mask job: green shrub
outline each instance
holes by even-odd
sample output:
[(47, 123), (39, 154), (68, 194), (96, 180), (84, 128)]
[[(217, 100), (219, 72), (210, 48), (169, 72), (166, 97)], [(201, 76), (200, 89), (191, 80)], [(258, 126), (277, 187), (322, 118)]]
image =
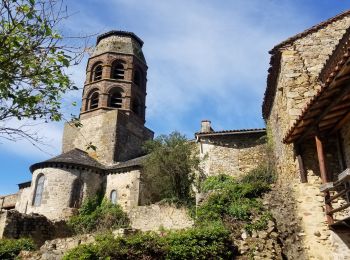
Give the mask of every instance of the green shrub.
[(230, 185), (234, 185), (236, 182), (233, 177), (223, 174), (218, 174), (220, 175), (212, 176), (209, 177), (203, 182), (202, 187), (202, 191), (205, 192), (216, 190), (220, 190), (228, 188)]
[(216, 176), (212, 176), (205, 180), (202, 187), (206, 191), (212, 190), (212, 192), (208, 198), (197, 210), (197, 222), (208, 221), (218, 221), (224, 218), (225, 215), (241, 220), (248, 220), (252, 213), (259, 213), (263, 210), (261, 203), (258, 199), (264, 192), (268, 191), (270, 187), (269, 184), (261, 180), (252, 182), (248, 179), (244, 181), (236, 181), (234, 178), (227, 175), (220, 175)]
[(163, 236), (151, 232), (145, 233), (141, 233), (125, 237), (114, 238), (112, 234), (108, 234), (98, 237), (95, 244), (81, 245), (67, 252), (63, 259), (68, 260), (79, 259), (83, 260), (98, 259), (192, 259), (229, 259), (233, 256), (234, 248), (229, 237), (229, 233), (222, 225), (213, 225), (203, 228), (195, 228), (179, 231), (170, 231), (167, 235)]
[(98, 196), (96, 197), (87, 199), (79, 210), (79, 214), (75, 216), (71, 217), (67, 224), (77, 233), (86, 233), (113, 229), (125, 227), (128, 227), (129, 223), (128, 217), (123, 211), (119, 205), (115, 205), (104, 199), (101, 200)]
[(242, 177), (240, 181), (243, 183), (254, 183), (258, 182), (262, 183), (271, 184), (275, 182), (276, 180), (276, 173), (273, 167), (272, 167), (268, 165), (259, 165), (259, 166), (252, 170), (248, 173)]
[(230, 234), (226, 228), (220, 224), (211, 223), (210, 225), (194, 228), (188, 230), (173, 232), (164, 238), (167, 249), (166, 259), (232, 259), (235, 251), (233, 244), (229, 236)]
[(22, 239), (1, 239), (0, 242), (0, 259), (15, 259), (20, 252), (20, 251), (24, 250), (29, 251), (35, 250), (35, 245), (32, 239), (24, 238), (20, 238)]
[(262, 210), (262, 203), (259, 201), (255, 199), (250, 199), (244, 198), (238, 201), (232, 201), (227, 210), (228, 215), (240, 220), (248, 220), (254, 210), (256, 212), (261, 212)]

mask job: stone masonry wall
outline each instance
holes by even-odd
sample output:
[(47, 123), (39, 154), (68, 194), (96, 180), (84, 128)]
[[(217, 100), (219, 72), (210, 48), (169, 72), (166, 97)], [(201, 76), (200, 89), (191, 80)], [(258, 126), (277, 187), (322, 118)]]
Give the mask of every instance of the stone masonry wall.
[(200, 156), (202, 160), (201, 164), (204, 172), (207, 176), (221, 174), (228, 174), (236, 177), (248, 172), (266, 161), (266, 147), (264, 134), (238, 134), (240, 135), (219, 136), (201, 137), (199, 143)]
[[(308, 259), (331, 259), (336, 253), (336, 249), (329, 240), (330, 232), (325, 222), (324, 205), (322, 194), (318, 191), (321, 183), (318, 170), (318, 165), (315, 153), (314, 140), (304, 141), (302, 145), (302, 154), (305, 168), (308, 174), (308, 183), (300, 185), (299, 168), (295, 155), (293, 144), (283, 144), (282, 141), (290, 127), (298, 117), (308, 101), (312, 98), (320, 87), (317, 78), (323, 66), (350, 24), (350, 17), (346, 17), (333, 23), (318, 31), (303, 37), (281, 50), (281, 64), (279, 76), (277, 83), (276, 93), (270, 116), (267, 121), (267, 126), (274, 148), (274, 152), (277, 171), (279, 175), (279, 183), (293, 186), (292, 197), (284, 198), (285, 203), (296, 203), (296, 212), (303, 230), (300, 237), (303, 242), (303, 247)], [(327, 162), (334, 168), (334, 174), (340, 170), (335, 168), (337, 158), (334, 155), (331, 147), (326, 148)]]
[(144, 231), (151, 231), (149, 230), (157, 231), (162, 228), (169, 229), (183, 229), (191, 227), (194, 223), (192, 219), (189, 216), (186, 208), (177, 208), (173, 206), (167, 205), (152, 204), (148, 206), (140, 206), (133, 209), (128, 213), (131, 223), (131, 227), (137, 229)]
[(17, 194), (12, 194), (4, 196), (0, 196), (0, 209), (5, 208), (5, 209), (7, 208), (11, 208), (15, 205), (18, 198), (18, 194), (16, 193)]
[(85, 119), (81, 119), (82, 126), (81, 128), (77, 128), (67, 123), (65, 124), (62, 145), (62, 152), (64, 153), (69, 151), (75, 148), (78, 148), (85, 151), (89, 143), (91, 143), (97, 147), (96, 152), (92, 150), (88, 151), (89, 155), (103, 163), (107, 164), (111, 164), (114, 162), (114, 158), (116, 143), (116, 124), (118, 117), (118, 110), (113, 110), (108, 112), (98, 115), (90, 117)]
[(91, 150), (87, 151), (92, 157), (104, 164), (111, 165), (118, 161), (123, 161), (134, 158), (142, 154), (142, 145), (144, 141), (153, 138), (153, 132), (147, 128), (143, 126), (143, 122), (134, 115), (128, 115), (125, 111), (117, 110), (104, 111), (98, 110), (95, 115), (81, 119), (82, 127), (77, 128), (67, 123), (65, 124), (63, 137), (62, 148), (63, 153), (73, 149), (78, 148), (85, 151), (89, 143), (91, 143), (97, 147), (96, 151)]
[(346, 166), (349, 167), (350, 167), (350, 121), (348, 121), (341, 129), (341, 135), (343, 143), (343, 148)]
[(28, 206), (30, 206), (31, 191), (31, 187), (27, 187), (27, 188), (20, 189), (18, 193), (18, 199), (16, 203), (15, 209), (20, 212), (25, 213), (27, 212)]
[[(38, 169), (33, 172), (32, 179), (32, 185), (30, 188), (29, 196), (21, 196), (21, 201), (18, 205), (18, 210), (23, 213), (23, 205), (27, 204), (27, 213), (37, 213), (45, 215), (48, 219), (65, 219), (72, 215), (75, 210), (69, 207), (69, 203), (71, 197), (73, 181), (80, 177), (84, 184), (83, 191), (83, 199), (91, 195), (95, 195), (100, 188), (103, 180), (101, 176), (94, 172), (87, 170), (51, 168), (44, 168), (42, 169)], [(44, 189), (40, 206), (34, 206), (33, 203), (36, 181), (39, 174), (44, 174), (45, 178)]]
[(109, 198), (112, 190), (116, 190), (117, 194), (117, 203), (121, 205), (124, 210), (128, 211), (134, 207), (138, 206), (139, 196), (140, 174), (140, 170), (132, 170), (124, 172), (111, 174), (107, 175), (106, 188), (106, 197)]
[(7, 212), (0, 213), (0, 238), (6, 238), (17, 239), (23, 237), (29, 237), (33, 239), (37, 245), (41, 245), (47, 240), (52, 239), (58, 237), (66, 237), (72, 234), (66, 226), (64, 222), (52, 222), (42, 215), (34, 214), (26, 215), (28, 214), (22, 214), (14, 210), (6, 211)]

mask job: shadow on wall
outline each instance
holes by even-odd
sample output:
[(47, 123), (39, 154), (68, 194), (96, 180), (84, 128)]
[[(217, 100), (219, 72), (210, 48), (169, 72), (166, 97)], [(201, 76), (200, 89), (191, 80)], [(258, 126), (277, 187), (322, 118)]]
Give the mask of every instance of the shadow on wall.
[(280, 242), (284, 259), (307, 259), (307, 258), (304, 252), (303, 244), (303, 240), (301, 236), (299, 236), (302, 232), (301, 223), (297, 216), (296, 209), (296, 202), (294, 199), (293, 192), (290, 186), (286, 184), (276, 184), (271, 191), (264, 196), (264, 204), (266, 203), (274, 218), (275, 218), (279, 236), (278, 240)]
[(238, 137), (236, 136), (234, 137), (230, 136), (224, 137), (226, 136), (212, 136), (209, 138), (202, 137), (203, 143), (210, 144), (217, 146), (232, 148), (240, 149), (249, 148), (253, 148), (257, 146), (258, 145), (265, 144), (266, 142), (266, 135), (264, 134), (257, 134), (256, 136), (252, 136), (252, 134), (246, 135), (242, 134)]
[(348, 258), (350, 254), (350, 233), (347, 231), (331, 231), (331, 235), (330, 237), (332, 245), (337, 249), (335, 253), (334, 259), (348, 259)]

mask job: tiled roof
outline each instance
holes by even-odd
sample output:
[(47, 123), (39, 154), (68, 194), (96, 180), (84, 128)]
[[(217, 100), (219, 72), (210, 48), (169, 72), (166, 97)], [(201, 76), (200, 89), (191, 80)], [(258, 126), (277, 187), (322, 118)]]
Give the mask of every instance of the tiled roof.
[(295, 41), (321, 29), (336, 21), (341, 19), (349, 15), (350, 15), (350, 9), (340, 14), (316, 25), (304, 31), (289, 38), (273, 47), (274, 48), (268, 52), (271, 54), (270, 67), (268, 71), (267, 83), (267, 87), (265, 91), (262, 108), (263, 119), (267, 119), (268, 118), (272, 108), (273, 101), (274, 101), (277, 83), (277, 79), (279, 74), (281, 53), (279, 52), (280, 48), (292, 43)]
[(266, 129), (264, 128), (256, 128), (254, 129), (247, 129), (229, 130), (218, 131), (206, 132), (199, 132), (195, 133), (195, 136), (206, 136), (223, 135), (229, 135), (240, 134), (257, 133), (261, 133), (266, 132)]
[(144, 43), (137, 35), (132, 32), (117, 30), (111, 30), (111, 31), (104, 33), (98, 36), (97, 39), (96, 45), (103, 39), (113, 35), (120, 36), (128, 36), (132, 38), (137, 41), (140, 45), (142, 47)]
[[(106, 166), (100, 163), (96, 160), (88, 155), (85, 151), (75, 148), (75, 149), (59, 155), (48, 160), (34, 164), (30, 168), (31, 172), (39, 168), (54, 166), (60, 165), (77, 166), (84, 167), (95, 170), (102, 173), (107, 173), (112, 170), (120, 169), (138, 166), (141, 166), (147, 155), (138, 157), (124, 162), (119, 162), (112, 166)], [(27, 183), (22, 183), (21, 186), (25, 185)]]
[(348, 28), (346, 32), (335, 49), (335, 50), (329, 58), (321, 72), (319, 77), (323, 82), (322, 88), (318, 91), (306, 105), (302, 111), (301, 115), (297, 119), (287, 133), (283, 141), (286, 142), (290, 142), (290, 139), (294, 131), (300, 126), (311, 107), (315, 105), (324, 93), (328, 90), (331, 83), (332, 83), (338, 72), (340, 72), (343, 67), (350, 56), (350, 28)]
[(59, 155), (48, 160), (34, 164), (30, 167), (31, 172), (38, 168), (45, 167), (58, 164), (69, 165), (81, 166), (89, 168), (100, 171), (104, 169), (105, 167), (96, 160), (88, 155), (88, 153), (79, 149), (75, 148), (75, 149), (69, 151), (65, 153)]

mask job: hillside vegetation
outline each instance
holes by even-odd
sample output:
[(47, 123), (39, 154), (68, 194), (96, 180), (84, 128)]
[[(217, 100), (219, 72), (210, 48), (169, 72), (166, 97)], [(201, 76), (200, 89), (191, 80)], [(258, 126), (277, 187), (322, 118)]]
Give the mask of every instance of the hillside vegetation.
[(187, 230), (174, 231), (162, 230), (158, 232), (143, 232), (123, 237), (115, 237), (110, 233), (105, 233), (97, 238), (96, 243), (81, 245), (67, 252), (64, 258), (65, 260), (82, 259), (232, 259), (239, 254), (236, 241), (241, 235), (243, 228), (248, 234), (257, 231), (266, 229), (271, 216), (264, 208), (260, 199), (263, 193), (268, 191), (271, 184), (274, 180), (273, 172), (265, 167), (259, 167), (241, 179), (236, 179), (224, 174), (207, 178), (201, 185), (203, 192), (207, 192), (207, 197), (199, 207), (190, 209), (195, 220), (195, 226)]

